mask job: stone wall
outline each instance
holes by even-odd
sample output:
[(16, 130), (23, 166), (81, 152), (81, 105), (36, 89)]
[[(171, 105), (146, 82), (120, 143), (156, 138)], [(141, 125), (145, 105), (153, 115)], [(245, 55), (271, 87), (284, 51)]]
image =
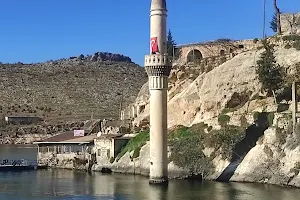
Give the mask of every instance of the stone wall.
[(67, 144), (65, 148), (66, 149), (70, 149), (66, 151), (59, 150), (56, 145), (52, 145), (50, 146), (39, 146), (38, 159), (38, 164), (41, 166), (45, 166), (53, 168), (71, 169), (82, 170), (88, 170), (89, 166), (89, 165), (92, 161), (92, 154), (94, 153), (92, 147), (88, 147), (92, 150), (90, 151), (86, 151), (86, 146), (82, 146), (76, 145), (79, 146), (75, 149), (82, 149), (81, 151), (71, 150)]
[(281, 14), (281, 23), (282, 33), (286, 35), (291, 34), (300, 34), (300, 13), (285, 13)]
[(95, 145), (93, 150), (96, 154), (96, 163), (103, 166), (110, 165), (111, 161), (111, 159), (115, 159), (117, 157), (118, 153), (120, 153), (122, 148), (126, 146), (127, 142), (129, 141), (128, 139), (124, 139), (116, 138), (117, 139), (111, 138), (97, 138), (99, 139), (95, 139)]

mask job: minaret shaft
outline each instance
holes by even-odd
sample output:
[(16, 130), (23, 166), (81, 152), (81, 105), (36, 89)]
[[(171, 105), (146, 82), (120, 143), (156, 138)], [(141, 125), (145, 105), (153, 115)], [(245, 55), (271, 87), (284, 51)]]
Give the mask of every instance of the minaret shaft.
[[(151, 38), (153, 38), (157, 37), (158, 49), (160, 54), (165, 54), (167, 49), (166, 44), (166, 14), (163, 13), (163, 11), (152, 11), (152, 13), (150, 21), (150, 34)], [(150, 47), (150, 54), (152, 53), (151, 48), (151, 44)]]
[(167, 144), (167, 100), (168, 78), (172, 65), (171, 60), (167, 54), (166, 39), (166, 23), (167, 13), (165, 0), (152, 0), (151, 6), (150, 17), (150, 55), (145, 56), (145, 66), (149, 79), (150, 103), (150, 176), (149, 183), (164, 183), (168, 182), (168, 167)]

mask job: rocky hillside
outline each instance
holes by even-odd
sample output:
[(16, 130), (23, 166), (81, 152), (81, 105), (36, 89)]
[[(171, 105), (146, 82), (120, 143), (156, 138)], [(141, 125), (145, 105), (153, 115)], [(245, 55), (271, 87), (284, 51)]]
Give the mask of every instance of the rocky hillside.
[[(291, 113), (291, 88), (286, 86), (286, 94), (284, 89), (276, 91), (277, 102), (263, 91), (255, 69), (257, 61), (264, 50), (261, 48), (253, 48), (234, 57), (230, 60), (209, 71), (197, 75), (191, 73), (192, 66), (181, 66), (173, 68), (173, 72), (170, 78), (168, 109), (168, 144), (170, 148), (169, 157), (169, 178), (180, 178), (200, 174), (206, 179), (211, 180), (267, 183), (300, 187), (300, 126), (299, 122), (294, 133), (292, 128)], [(124, 173), (135, 173), (149, 175), (150, 152), (149, 143), (149, 130), (140, 133), (123, 149), (128, 150), (120, 153), (112, 163), (108, 161), (95, 166), (94, 170), (101, 170), (103, 166), (110, 168), (114, 171)], [(268, 40), (275, 45), (275, 55), (277, 63), (288, 72), (300, 62), (300, 51), (298, 47), (300, 40), (281, 38), (273, 37)], [(149, 105), (147, 85), (146, 83), (139, 93), (136, 101), (145, 103), (145, 107), (138, 115), (133, 122), (138, 127), (143, 128), (149, 124)]]
[[(191, 125), (206, 121), (210, 121), (214, 125), (218, 116), (224, 109), (231, 110), (235, 110), (242, 107), (245, 109), (240, 112), (252, 112), (256, 110), (259, 102), (259, 96), (266, 97), (261, 92), (261, 87), (255, 69), (256, 63), (260, 56), (260, 54), (264, 51), (260, 48), (247, 51), (236, 56), (228, 61), (208, 72), (202, 73), (195, 77), (195, 74), (190, 73), (192, 66), (182, 66), (174, 69), (174, 77), (170, 76), (170, 82), (168, 94), (169, 98), (168, 105), (168, 128), (178, 125), (192, 126)], [(275, 49), (275, 54), (277, 62), (288, 70), (296, 64), (300, 62), (300, 51), (285, 44), (280, 44)], [(149, 113), (148, 90), (143, 86), (137, 98), (137, 102), (143, 101), (146, 105), (144, 110), (138, 116), (134, 121), (137, 126), (149, 118)], [(271, 106), (273, 102), (271, 101)]]
[(147, 76), (144, 69), (137, 65), (131, 62), (130, 58), (119, 54), (103, 53), (98, 52), (91, 56), (86, 56), (82, 55), (43, 63), (31, 64), (24, 64), (20, 63), (12, 64), (0, 64), (0, 116), (38, 116), (42, 117), (46, 120), (81, 120), (90, 119), (92, 114), (94, 118), (112, 117), (115, 118), (119, 117), (120, 104), (124, 106), (134, 100), (141, 87), (147, 80)]

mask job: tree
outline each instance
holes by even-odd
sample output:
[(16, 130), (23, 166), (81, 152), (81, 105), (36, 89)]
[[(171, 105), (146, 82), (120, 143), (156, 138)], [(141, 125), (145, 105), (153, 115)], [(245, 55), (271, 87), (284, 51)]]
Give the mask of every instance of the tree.
[(273, 31), (273, 32), (277, 33), (277, 18), (276, 13), (274, 13), (272, 19), (270, 23), (270, 27)]
[(171, 30), (169, 29), (167, 37), (167, 51), (168, 55), (172, 56), (170, 55), (174, 56), (173, 53), (174, 47), (175, 49), (176, 44), (173, 38)]
[(275, 9), (276, 18), (277, 34), (281, 34), (282, 33), (281, 30), (281, 26), (280, 15), (281, 13), (277, 5), (277, 0), (273, 0), (274, 9)]
[(283, 86), (284, 82), (284, 72), (279, 64), (277, 64), (275, 59), (273, 46), (269, 44), (268, 40), (263, 40), (263, 46), (265, 50), (261, 55), (261, 57), (257, 62), (256, 72), (258, 75), (259, 80), (262, 84), (263, 89), (267, 91), (269, 95), (270, 94), (272, 93), (274, 97), (276, 104), (276, 98), (275, 91), (279, 89)]

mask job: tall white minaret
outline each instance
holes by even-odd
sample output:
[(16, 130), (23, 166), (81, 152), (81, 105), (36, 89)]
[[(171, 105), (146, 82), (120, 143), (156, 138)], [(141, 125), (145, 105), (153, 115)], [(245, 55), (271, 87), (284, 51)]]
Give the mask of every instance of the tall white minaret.
[(150, 14), (150, 55), (145, 55), (145, 66), (149, 79), (150, 103), (150, 176), (149, 183), (168, 183), (168, 167), (167, 144), (167, 99), (168, 79), (172, 66), (171, 60), (167, 54), (166, 29), (166, 19), (167, 17), (166, 0), (152, 0)]

